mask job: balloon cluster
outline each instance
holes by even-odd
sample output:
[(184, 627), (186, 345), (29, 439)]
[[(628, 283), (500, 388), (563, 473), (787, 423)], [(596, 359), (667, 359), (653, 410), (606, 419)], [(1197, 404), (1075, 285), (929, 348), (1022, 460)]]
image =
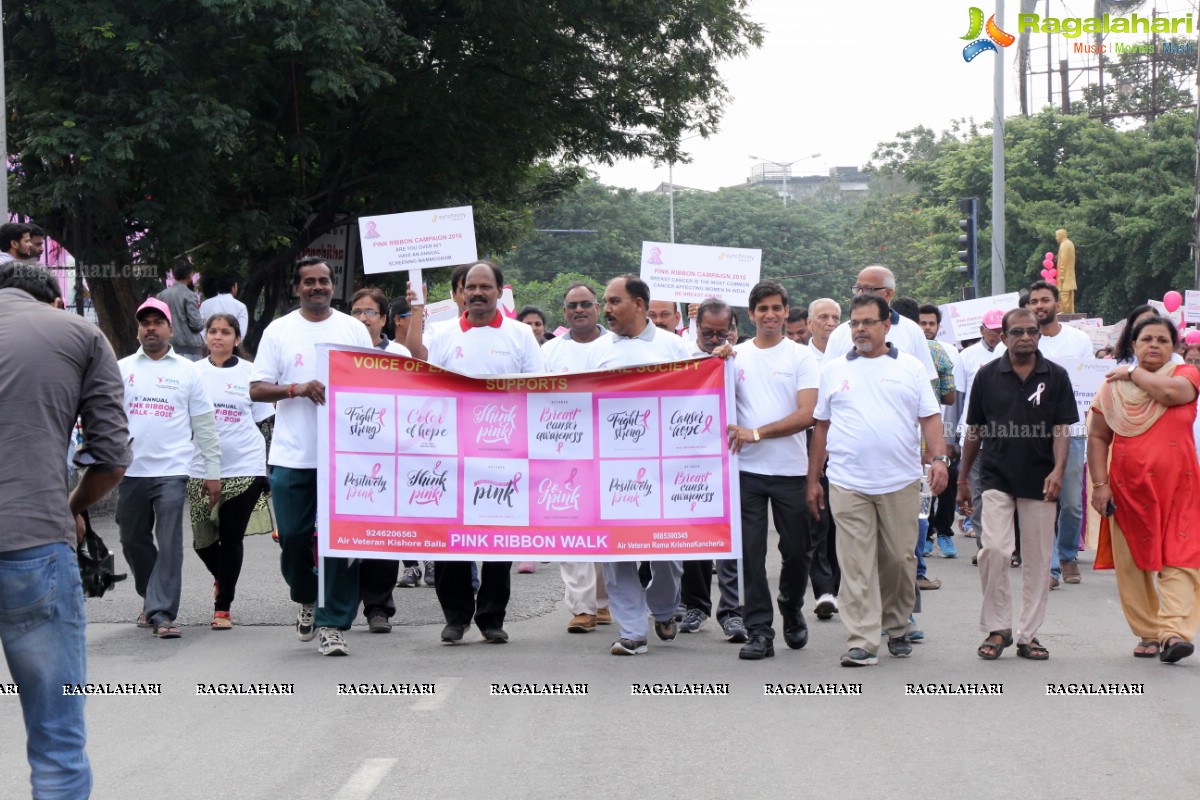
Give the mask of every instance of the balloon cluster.
[(1056, 279), (1058, 272), (1054, 264), (1054, 256), (1052, 252), (1046, 252), (1042, 264), (1043, 268), (1040, 273), (1043, 279), (1052, 284), (1057, 285)]

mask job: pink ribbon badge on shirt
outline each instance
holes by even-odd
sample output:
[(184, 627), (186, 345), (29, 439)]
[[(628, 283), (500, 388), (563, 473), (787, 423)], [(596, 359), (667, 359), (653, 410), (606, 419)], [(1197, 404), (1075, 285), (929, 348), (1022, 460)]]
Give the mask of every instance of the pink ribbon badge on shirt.
[(454, 358), (456, 359), (463, 359), (464, 355), (461, 347), (455, 347)]
[(745, 373), (745, 369), (739, 369), (737, 377), (737, 381), (742, 382), (746, 381)]
[(294, 366), (298, 367), (302, 367), (304, 365), (303, 360), (302, 354), (296, 353), (295, 355)]
[(848, 379), (843, 379), (840, 391), (842, 392), (846, 392), (850, 390), (850, 385)]

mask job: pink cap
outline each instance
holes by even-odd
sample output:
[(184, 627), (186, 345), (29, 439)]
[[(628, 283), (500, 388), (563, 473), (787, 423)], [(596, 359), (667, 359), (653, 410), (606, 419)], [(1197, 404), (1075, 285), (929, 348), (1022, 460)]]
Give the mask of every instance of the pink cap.
[(1187, 332), (1185, 336), (1185, 344), (1189, 346), (1200, 344), (1200, 330), (1194, 329)]
[(146, 300), (135, 312), (135, 319), (140, 320), (144, 311), (153, 310), (160, 312), (166, 319), (169, 325), (173, 323), (168, 305), (157, 298), (151, 297)]
[(1001, 330), (1003, 325), (1004, 312), (999, 309), (991, 309), (984, 314), (982, 321), (983, 326), (991, 330)]

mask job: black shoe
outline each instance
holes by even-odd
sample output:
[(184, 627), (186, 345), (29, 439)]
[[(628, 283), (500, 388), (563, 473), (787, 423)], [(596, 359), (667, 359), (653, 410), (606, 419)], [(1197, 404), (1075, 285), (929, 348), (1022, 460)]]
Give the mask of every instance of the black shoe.
[(808, 629), (802, 613), (798, 611), (783, 615), (784, 631), (784, 639), (788, 647), (796, 650), (804, 648), (808, 641)]
[(508, 639), (508, 634), (499, 626), (494, 628), (482, 629), (482, 636), (487, 642), (495, 644), (507, 643)]
[(461, 624), (456, 624), (450, 623), (445, 626), (441, 633), (441, 642), (446, 643), (457, 644), (463, 639), (466, 626)]
[(766, 658), (774, 657), (774, 649), (772, 640), (761, 634), (752, 634), (748, 643), (743, 646), (739, 652), (739, 658), (746, 660), (760, 660)]
[(902, 658), (910, 656), (912, 652), (912, 647), (906, 634), (899, 637), (893, 637), (889, 636), (887, 647), (890, 654), (894, 657)]

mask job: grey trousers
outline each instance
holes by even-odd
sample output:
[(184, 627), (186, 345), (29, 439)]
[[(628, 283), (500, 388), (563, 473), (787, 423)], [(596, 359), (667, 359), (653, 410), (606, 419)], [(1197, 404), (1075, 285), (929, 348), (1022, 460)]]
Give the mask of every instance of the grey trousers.
[(672, 620), (680, 601), (680, 580), (682, 573), (682, 561), (651, 561), (652, 578), (648, 586), (643, 589), (638, 573), (638, 562), (627, 561), (603, 563), (604, 581), (609, 600), (610, 613), (619, 627), (620, 637), (636, 641), (648, 640), (649, 628), (648, 613), (658, 621)]
[(167, 477), (125, 477), (119, 487), (116, 515), (124, 557), (132, 572), (136, 591), (144, 600), (144, 612), (147, 619), (154, 624), (175, 620), (180, 604), (183, 553), (182, 521), (185, 512), (187, 476), (171, 476)]

